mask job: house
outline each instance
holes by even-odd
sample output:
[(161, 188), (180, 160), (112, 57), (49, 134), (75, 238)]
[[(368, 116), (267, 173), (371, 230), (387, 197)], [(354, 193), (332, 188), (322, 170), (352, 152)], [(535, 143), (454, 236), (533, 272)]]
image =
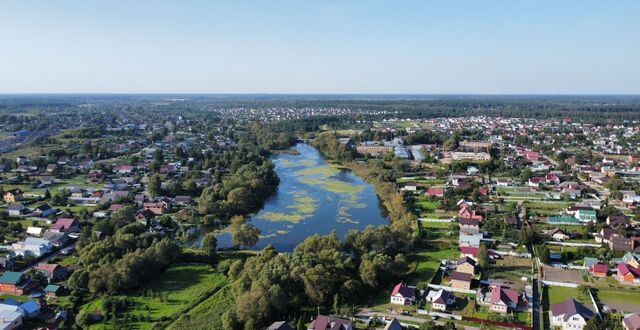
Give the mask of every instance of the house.
[(51, 176), (41, 176), (40, 178), (40, 182), (42, 186), (49, 186), (53, 184), (54, 182), (54, 178)]
[(552, 173), (548, 173), (550, 174), (546, 174), (545, 179), (546, 183), (556, 185), (560, 183), (560, 179), (559, 178), (556, 174)]
[(471, 274), (475, 274), (476, 265), (476, 261), (470, 257), (466, 256), (462, 257), (457, 261), (456, 266), (456, 270), (459, 272)]
[(605, 277), (609, 274), (608, 273), (609, 270), (607, 265), (598, 263), (598, 264), (593, 265), (589, 268), (589, 272), (595, 277)]
[(562, 229), (557, 227), (555, 228), (550, 230), (545, 233), (551, 238), (557, 241), (562, 241), (570, 238), (570, 236)]
[(623, 319), (622, 324), (624, 329), (627, 330), (640, 330), (640, 313), (633, 313), (628, 315)]
[(283, 321), (273, 322), (269, 327), (268, 327), (264, 330), (294, 330), (287, 322)]
[(79, 224), (72, 218), (59, 218), (55, 223), (50, 229), (51, 231), (58, 232), (74, 232), (78, 230), (79, 228)]
[(39, 217), (47, 218), (51, 215), (54, 215), (57, 211), (57, 210), (53, 208), (46, 203), (35, 208), (33, 212), (32, 211), (32, 216)]
[(466, 234), (462, 232), (460, 232), (459, 237), (459, 246), (462, 247), (468, 246), (471, 247), (478, 247), (480, 246), (480, 242), (484, 236), (480, 233), (476, 234)]
[(459, 220), (460, 232), (466, 233), (469, 234), (478, 234), (480, 230), (480, 221), (475, 219), (467, 218), (460, 218)]
[(34, 237), (26, 237), (24, 241), (12, 244), (12, 248), (17, 255), (23, 256), (27, 256), (40, 257), (47, 254), (51, 252), (52, 248), (51, 244), (48, 240), (40, 238)]
[(398, 319), (394, 317), (390, 322), (389, 320), (383, 330), (403, 330), (404, 328), (398, 320)]
[(611, 215), (607, 217), (606, 221), (607, 225), (611, 226), (612, 227), (625, 226), (629, 225), (629, 219), (625, 216), (623, 215), (619, 216), (615, 216)]
[(491, 300), (490, 311), (505, 314), (509, 312), (517, 309), (519, 300), (519, 295), (517, 291), (500, 286), (494, 286), (491, 292)]
[(315, 319), (308, 326), (307, 330), (353, 330), (353, 326), (349, 320), (341, 319), (323, 315), (317, 315)]
[(460, 247), (461, 258), (462, 257), (469, 257), (474, 259), (477, 260), (479, 251), (479, 247), (470, 247), (466, 246), (468, 247)]
[(62, 288), (60, 285), (50, 284), (46, 286), (43, 291), (47, 297), (55, 297), (59, 296), (62, 292)]
[(415, 301), (416, 297), (415, 292), (415, 287), (408, 286), (405, 282), (399, 282), (394, 288), (390, 296), (390, 303), (394, 304), (405, 305), (412, 305)]
[(133, 172), (134, 168), (133, 166), (129, 165), (120, 165), (113, 168), (113, 172), (119, 174), (130, 174)]
[(191, 196), (177, 196), (174, 198), (174, 202), (179, 205), (189, 205), (193, 204), (193, 200)]
[(612, 237), (617, 236), (618, 236), (618, 234), (617, 230), (610, 228), (602, 228), (599, 233), (594, 235), (595, 241), (598, 243), (605, 243), (609, 244), (610, 241)]
[(582, 222), (586, 223), (587, 222), (594, 222), (594, 224), (597, 220), (597, 215), (595, 210), (578, 210), (575, 215), (576, 218)]
[(0, 310), (0, 329), (5, 330), (11, 330), (18, 329), (22, 328), (23, 322), (23, 314), (17, 311)]
[(468, 204), (464, 203), (459, 211), (459, 217), (462, 218), (468, 218), (470, 219), (482, 221), (483, 217), (480, 215), (476, 214), (476, 212), (470, 210)]
[(28, 226), (26, 233), (31, 236), (38, 237), (42, 236), (43, 232), (44, 232), (44, 228), (31, 226), (29, 228)]
[(426, 300), (432, 303), (432, 309), (442, 311), (446, 311), (448, 305), (452, 305), (455, 301), (455, 296), (443, 289), (437, 291), (433, 290), (428, 293)]
[(598, 263), (598, 259), (596, 258), (588, 257), (584, 257), (583, 262), (583, 267), (588, 268), (592, 268), (590, 267)]
[(616, 251), (626, 251), (635, 252), (639, 246), (637, 240), (634, 238), (627, 238), (616, 234), (612, 235), (609, 241), (609, 246), (611, 250)]
[(156, 215), (155, 213), (149, 210), (147, 210), (143, 209), (143, 210), (138, 211), (135, 216), (137, 222), (148, 226), (149, 225), (149, 221), (155, 217)]
[(455, 271), (449, 278), (451, 282), (451, 286), (454, 288), (460, 289), (469, 290), (471, 289), (472, 275), (467, 273), (463, 273), (458, 271)]
[(444, 197), (445, 191), (443, 188), (435, 188), (431, 187), (427, 189), (426, 196), (433, 197)]
[(640, 261), (636, 255), (630, 252), (627, 252), (622, 258), (622, 262), (637, 268), (640, 268)]
[(25, 206), (21, 203), (12, 203), (7, 207), (8, 213), (11, 216), (18, 216), (22, 215), (25, 210), (26, 210)]
[(23, 191), (19, 189), (15, 188), (17, 189), (12, 189), (5, 192), (3, 197), (5, 202), (8, 203), (15, 203), (19, 201), (23, 200)]
[(163, 215), (166, 210), (167, 209), (165, 204), (156, 202), (157, 203), (144, 203), (143, 206), (143, 210), (148, 210), (152, 212), (157, 215)]
[(559, 327), (565, 330), (571, 329), (574, 330), (576, 329), (581, 330), (585, 326), (587, 321), (593, 317), (594, 317), (594, 313), (589, 309), (572, 298), (561, 303), (551, 305), (551, 325), (554, 327)]
[(27, 275), (19, 272), (6, 271), (0, 278), (0, 292), (5, 294), (20, 295), (28, 293), (35, 285)]
[(48, 230), (43, 233), (43, 234), (42, 238), (48, 241), (51, 245), (52, 246), (57, 248), (61, 248), (65, 246), (69, 239), (69, 238), (66, 233)]
[(62, 266), (57, 264), (39, 263), (34, 269), (39, 272), (43, 274), (50, 282), (54, 282), (66, 278), (68, 273), (66, 268)]
[(543, 177), (533, 177), (528, 180), (528, 186), (536, 188), (545, 183), (546, 181), (547, 180)]
[(640, 269), (625, 263), (621, 263), (617, 265), (617, 271), (616, 278), (620, 283), (625, 284), (629, 284), (636, 285), (640, 284)]

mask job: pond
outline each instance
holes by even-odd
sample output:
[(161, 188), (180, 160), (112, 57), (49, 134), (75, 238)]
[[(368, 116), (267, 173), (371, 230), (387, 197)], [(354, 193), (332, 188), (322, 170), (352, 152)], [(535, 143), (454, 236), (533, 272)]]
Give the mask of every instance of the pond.
[[(292, 148), (300, 154), (280, 154), (272, 157), (280, 182), (277, 193), (266, 201), (262, 210), (251, 217), (251, 223), (262, 231), (260, 239), (254, 249), (261, 249), (270, 244), (281, 252), (289, 252), (308, 237), (315, 234), (326, 235), (335, 230), (341, 239), (350, 230), (358, 230), (370, 225), (384, 225), (389, 223), (373, 187), (350, 172), (328, 164), (317, 150), (310, 145), (301, 143)], [(218, 247), (223, 248), (232, 246), (230, 234), (225, 233), (218, 236)]]

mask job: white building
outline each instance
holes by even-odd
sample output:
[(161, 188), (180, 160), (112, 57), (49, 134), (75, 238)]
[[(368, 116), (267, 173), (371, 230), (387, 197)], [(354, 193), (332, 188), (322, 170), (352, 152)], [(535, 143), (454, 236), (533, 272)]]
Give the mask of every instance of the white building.
[(569, 299), (561, 303), (552, 305), (551, 308), (551, 323), (552, 327), (559, 327), (565, 330), (581, 330), (585, 326), (587, 321), (593, 317), (594, 313), (583, 305), (573, 299)]

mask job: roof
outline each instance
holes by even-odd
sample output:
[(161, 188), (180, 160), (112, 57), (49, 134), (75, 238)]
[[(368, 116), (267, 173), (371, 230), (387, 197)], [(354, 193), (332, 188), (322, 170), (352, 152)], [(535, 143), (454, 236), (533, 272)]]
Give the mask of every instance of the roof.
[(403, 328), (399, 321), (394, 317), (391, 321), (388, 322), (384, 329), (385, 330), (402, 330)]
[(467, 273), (464, 273), (456, 271), (450, 276), (450, 280), (454, 280), (467, 282), (471, 282), (472, 278), (472, 275)]
[(16, 272), (6, 271), (0, 278), (0, 284), (10, 284), (14, 285), (18, 284), (20, 280), (22, 277), (22, 273), (18, 272)]
[(459, 223), (460, 225), (469, 226), (479, 226), (480, 222), (480, 221), (476, 219), (466, 218), (461, 218), (459, 219)]
[(493, 287), (491, 294), (491, 303), (497, 303), (501, 301), (507, 305), (512, 304), (518, 304), (518, 292), (514, 290), (505, 288), (500, 286)]
[(596, 264), (591, 267), (591, 271), (597, 273), (608, 273), (609, 268), (608, 267), (607, 265), (603, 264)]
[(569, 299), (561, 303), (551, 305), (551, 311), (553, 316), (563, 316), (564, 321), (566, 321), (572, 316), (577, 314), (581, 316), (585, 319), (589, 319), (593, 317), (593, 312), (580, 303), (573, 299)]
[(40, 305), (30, 300), (21, 305), (20, 304), (20, 308), (24, 310), (27, 314), (32, 314), (38, 312), (40, 309)]
[(399, 294), (403, 297), (408, 298), (414, 298), (415, 296), (415, 288), (407, 286), (407, 284), (403, 282), (399, 282), (394, 288), (391, 294), (393, 296)]
[(625, 263), (621, 263), (617, 265), (618, 274), (624, 276), (630, 273), (635, 277), (633, 278), (640, 277), (640, 269), (634, 267)]
[(584, 257), (584, 267), (590, 268), (592, 266), (598, 263), (598, 259), (596, 258), (588, 257)]
[(477, 256), (479, 252), (479, 248), (477, 247), (469, 247), (463, 246), (465, 247), (460, 247), (460, 251), (462, 254), (469, 255)]
[(322, 315), (317, 315), (315, 320), (310, 324), (309, 329), (318, 330), (344, 330), (348, 329), (351, 323), (347, 320), (339, 319), (328, 316)]
[(634, 313), (622, 319), (624, 324), (625, 324), (627, 329), (633, 330), (637, 330), (640, 329), (640, 314), (638, 313)]
[(49, 292), (54, 293), (60, 290), (61, 286), (52, 284), (48, 284), (44, 289), (44, 292)]
[(67, 230), (75, 224), (75, 220), (72, 218), (59, 218), (56, 222), (51, 228), (51, 229), (64, 231)]
[(37, 270), (39, 270), (51, 273), (55, 271), (56, 269), (57, 268), (62, 266), (55, 264), (40, 263), (34, 268)]
[(269, 327), (268, 327), (264, 330), (294, 330), (289, 324), (284, 321), (273, 322)]
[(476, 264), (476, 261), (468, 256), (466, 256), (459, 258), (457, 261), (457, 265), (462, 265), (460, 264), (468, 263), (473, 266), (477, 265)]

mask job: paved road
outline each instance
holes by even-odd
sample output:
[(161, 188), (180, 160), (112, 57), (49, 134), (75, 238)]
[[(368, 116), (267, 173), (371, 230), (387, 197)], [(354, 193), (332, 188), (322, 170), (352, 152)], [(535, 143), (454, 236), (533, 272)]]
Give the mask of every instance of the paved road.
[[(417, 323), (421, 324), (427, 322), (427, 320), (423, 318), (419, 318), (410, 316), (406, 316), (402, 315), (378, 312), (367, 311), (363, 311), (356, 315), (358, 317), (372, 317), (372, 316), (376, 317), (395, 318), (402, 322), (403, 321)], [(458, 329), (475, 330), (480, 330), (480, 328), (466, 325), (458, 325)], [(442, 321), (433, 321), (439, 325), (443, 325), (446, 323)]]

